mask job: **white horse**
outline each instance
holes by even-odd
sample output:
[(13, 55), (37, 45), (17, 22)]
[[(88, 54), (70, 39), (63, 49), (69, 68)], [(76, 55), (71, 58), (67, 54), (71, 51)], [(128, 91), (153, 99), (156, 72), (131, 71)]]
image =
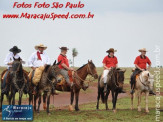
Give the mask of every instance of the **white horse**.
[[(154, 76), (152, 74), (151, 75), (149, 71), (144, 71), (140, 73), (139, 76), (136, 77), (136, 81), (135, 90), (137, 92), (138, 100), (138, 111), (141, 111), (141, 107), (140, 105), (141, 101), (141, 97), (142, 93), (145, 93), (145, 100), (146, 106), (145, 111), (148, 113), (149, 112), (148, 107), (148, 101), (149, 91), (152, 90), (153, 90), (154, 82)], [(133, 100), (134, 96), (132, 93), (131, 98), (131, 109), (133, 109)]]

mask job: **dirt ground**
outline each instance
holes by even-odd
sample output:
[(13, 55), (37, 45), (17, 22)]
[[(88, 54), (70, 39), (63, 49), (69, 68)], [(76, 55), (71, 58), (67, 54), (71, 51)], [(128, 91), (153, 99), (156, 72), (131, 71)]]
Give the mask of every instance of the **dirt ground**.
[[(82, 90), (79, 95), (79, 105), (82, 104), (90, 103), (92, 102), (96, 102), (97, 100), (97, 82), (90, 85), (86, 92)], [(56, 108), (61, 109), (65, 109), (65, 106), (68, 106), (70, 103), (70, 93), (68, 92), (59, 92), (59, 95), (54, 95), (54, 100), (52, 95), (50, 99), (50, 104), (54, 105), (55, 107)], [(118, 98), (121, 98), (126, 97), (129, 95), (126, 93), (122, 93), (124, 94), (119, 94)], [(28, 104), (28, 98), (25, 100), (23, 100), (23, 104)], [(42, 100), (41, 106), (41, 110), (43, 110), (43, 102)], [(109, 96), (109, 100), (111, 100), (111, 93)], [(75, 99), (74, 100), (75, 102)]]

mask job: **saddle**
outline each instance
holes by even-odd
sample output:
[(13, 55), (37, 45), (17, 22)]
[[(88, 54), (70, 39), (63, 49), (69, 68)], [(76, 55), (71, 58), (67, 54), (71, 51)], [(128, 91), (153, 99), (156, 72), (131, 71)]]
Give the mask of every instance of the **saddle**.
[(28, 75), (30, 82), (32, 81), (33, 84), (37, 86), (37, 85), (39, 82), (41, 78), (42, 74), (43, 70), (44, 72), (45, 67), (43, 66), (36, 68), (35, 72), (34, 70), (34, 74), (33, 76), (33, 71), (32, 69)]
[[(1, 82), (2, 84), (6, 73), (8, 69), (5, 69), (1, 74)], [(23, 70), (24, 74), (26, 79), (29, 79), (27, 78), (29, 73), (25, 70)], [(8, 77), (10, 73), (10, 70), (9, 72), (6, 79), (6, 83), (10, 82), (8, 81)], [(27, 82), (27, 81), (26, 80), (26, 82)]]

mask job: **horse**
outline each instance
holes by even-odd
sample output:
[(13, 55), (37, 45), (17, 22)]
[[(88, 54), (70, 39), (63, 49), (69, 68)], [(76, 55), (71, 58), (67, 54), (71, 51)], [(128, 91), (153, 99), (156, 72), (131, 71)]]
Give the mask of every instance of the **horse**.
[[(135, 89), (137, 93), (138, 97), (138, 111), (141, 111), (141, 107), (140, 105), (141, 101), (141, 97), (142, 93), (145, 93), (145, 101), (146, 105), (145, 110), (147, 114), (149, 112), (148, 105), (148, 101), (149, 91), (153, 89), (154, 80), (154, 76), (152, 74), (151, 75), (149, 71), (144, 71), (142, 72), (138, 75), (136, 77), (136, 82)], [(133, 100), (134, 96), (135, 95), (131, 94), (131, 110), (133, 110)]]
[[(86, 83), (87, 81), (85, 80), (88, 75), (90, 75), (96, 79), (98, 78), (98, 73), (97, 75), (96, 67), (92, 61), (93, 60), (89, 61), (88, 59), (88, 63), (83, 65), (83, 66), (76, 70), (73, 75), (73, 84), (74, 84), (72, 88), (70, 88), (67, 84), (67, 83), (64, 84), (64, 88), (60, 85), (57, 84), (55, 88), (56, 90), (61, 91), (69, 92), (71, 93), (70, 102), (69, 110), (72, 111), (73, 109), (72, 105), (73, 107), (74, 95), (75, 97), (75, 110), (78, 111), (80, 110), (78, 104), (79, 98), (79, 94), (81, 89), (86, 90), (88, 88), (89, 84), (89, 81), (87, 85)], [(65, 83), (65, 77), (64, 79), (63, 77), (61, 82), (64, 81)], [(46, 108), (46, 106), (43, 107)], [(45, 103), (45, 100), (44, 101)]]
[(97, 103), (96, 108), (98, 111), (99, 107), (99, 102), (100, 96), (102, 101), (104, 103), (105, 103), (106, 110), (108, 110), (108, 102), (107, 104), (109, 94), (111, 90), (112, 96), (113, 112), (116, 112), (116, 105), (118, 94), (122, 91), (124, 82), (124, 74), (126, 70), (123, 70), (118, 68), (112, 67), (107, 76), (108, 77), (107, 80), (107, 90), (105, 95), (104, 90), (104, 83), (100, 76), (98, 80), (98, 90)]
[[(38, 98), (38, 104), (37, 113), (41, 112), (40, 111), (40, 107), (41, 101), (42, 92), (43, 93), (47, 95), (43, 98), (46, 99), (47, 97), (47, 108), (46, 110), (49, 115), (50, 113), (49, 108), (50, 100), (50, 96), (53, 89), (54, 91), (56, 83), (60, 82), (61, 81), (60, 77), (57, 76), (60, 75), (60, 70), (58, 66), (61, 62), (58, 62), (56, 65), (56, 61), (52, 64), (54, 65), (47, 65), (44, 70), (41, 77), (40, 81), (37, 86), (37, 92), (34, 98), (34, 110), (36, 110), (36, 101)], [(30, 96), (29, 103), (30, 103), (32, 99), (31, 98), (32, 93)]]
[(15, 58), (12, 65), (12, 69), (9, 75), (11, 81), (10, 82), (10, 88), (11, 94), (9, 96), (9, 104), (10, 106), (12, 101), (12, 105), (15, 105), (15, 95), (17, 91), (19, 94), (19, 98), (18, 105), (21, 105), (22, 97), (23, 93), (27, 94), (29, 89), (28, 82), (29, 84), (29, 79), (25, 70), (23, 70), (22, 63), (20, 58), (16, 59)]
[[(9, 72), (6, 79), (6, 83), (5, 88), (3, 88), (1, 87), (1, 98), (0, 111), (2, 111), (2, 107), (4, 96), (5, 94), (8, 102), (9, 100), (9, 94), (10, 86), (9, 82), (10, 80), (8, 76), (9, 76)], [(2, 86), (3, 81), (3, 77), (7, 71), (7, 69), (5, 69), (1, 74), (1, 84)], [(3, 91), (2, 93), (3, 90), (7, 91), (4, 93)]]

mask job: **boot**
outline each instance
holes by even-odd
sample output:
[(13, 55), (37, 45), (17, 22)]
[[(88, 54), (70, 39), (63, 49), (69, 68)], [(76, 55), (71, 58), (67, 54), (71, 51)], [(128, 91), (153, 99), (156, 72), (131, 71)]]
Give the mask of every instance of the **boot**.
[(151, 90), (150, 89), (149, 94), (153, 95), (157, 95)]
[(104, 88), (103, 92), (106, 93), (107, 91), (107, 85), (108, 84), (104, 83)]

